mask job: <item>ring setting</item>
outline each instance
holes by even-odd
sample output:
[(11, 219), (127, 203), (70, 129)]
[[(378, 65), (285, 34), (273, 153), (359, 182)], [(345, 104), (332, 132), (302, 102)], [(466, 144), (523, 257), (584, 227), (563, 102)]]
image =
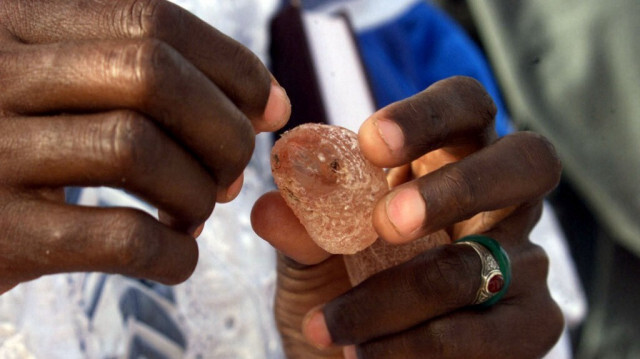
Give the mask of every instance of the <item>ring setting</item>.
[(491, 306), (501, 299), (507, 290), (511, 280), (511, 271), (510, 262), (507, 254), (497, 241), (489, 237), (481, 235), (471, 235), (456, 241), (456, 244), (471, 246), (481, 259), (482, 269), (480, 274), (481, 278), (481, 284), (478, 290), (472, 305), (486, 308)]

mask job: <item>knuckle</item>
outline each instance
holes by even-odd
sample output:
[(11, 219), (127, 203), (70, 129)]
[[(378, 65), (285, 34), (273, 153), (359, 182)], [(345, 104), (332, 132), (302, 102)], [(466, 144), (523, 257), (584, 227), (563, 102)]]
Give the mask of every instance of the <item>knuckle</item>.
[(453, 213), (463, 216), (467, 213), (474, 213), (477, 205), (477, 197), (468, 175), (460, 168), (453, 164), (443, 166), (441, 173), (439, 192), (440, 198), (445, 198), (449, 200), (448, 205)]
[(124, 43), (124, 45), (112, 49), (105, 54), (105, 71), (108, 77), (112, 77), (116, 81), (121, 81), (127, 83), (131, 96), (132, 105), (137, 106), (149, 105), (164, 88), (170, 76), (182, 75), (185, 65), (180, 63), (174, 50), (168, 44), (156, 39), (142, 39)]
[(475, 289), (472, 282), (464, 274), (473, 272), (472, 264), (465, 255), (463, 257), (455, 246), (443, 246), (432, 252), (434, 254), (423, 258), (421, 268), (418, 269), (414, 277), (415, 285), (420, 295), (426, 298), (437, 296), (441, 302), (452, 308), (456, 308), (468, 304), (473, 298)]
[(482, 121), (482, 126), (488, 126), (492, 124), (498, 112), (498, 108), (489, 94), (480, 81), (470, 77), (461, 77), (462, 84), (472, 91), (472, 95), (477, 99), (477, 105), (481, 116), (477, 118)]
[[(262, 62), (252, 51), (219, 32), (219, 36), (214, 36), (210, 44), (220, 54), (224, 54), (224, 57), (219, 65), (223, 67), (220, 71), (224, 75), (220, 76), (214, 75), (218, 84), (239, 107), (244, 112), (251, 116), (262, 114), (268, 97), (270, 80), (270, 74)], [(114, 25), (114, 31), (119, 37), (161, 41), (167, 41), (175, 45), (173, 39), (175, 35), (167, 29), (174, 29), (176, 24), (183, 24), (192, 21), (189, 13), (169, 2), (161, 0), (122, 0), (119, 6), (115, 6)], [(226, 79), (229, 73), (233, 74), (233, 80)]]
[(173, 73), (181, 69), (176, 58), (173, 50), (168, 45), (161, 41), (153, 39), (147, 39), (139, 41), (133, 49), (132, 64), (132, 77), (136, 80), (140, 87), (140, 95), (143, 102), (152, 98), (162, 88), (164, 82), (166, 82), (167, 74)]
[(161, 25), (158, 16), (158, 9), (161, 3), (159, 0), (129, 0), (125, 1), (121, 1), (119, 5), (115, 7), (114, 26), (114, 30), (117, 35), (136, 38), (145, 37), (154, 37), (157, 28)]
[[(109, 232), (113, 236), (109, 238), (107, 251), (111, 254), (115, 271), (122, 274), (151, 279), (167, 284), (176, 284), (185, 281), (193, 272), (197, 263), (198, 251), (196, 241), (186, 241), (184, 237), (178, 239), (179, 244), (175, 248), (176, 252), (168, 257), (167, 246), (171, 244), (166, 241), (166, 232), (154, 219), (145, 213), (130, 209), (121, 211), (112, 217), (112, 225)], [(179, 260), (171, 260), (179, 255)]]
[[(547, 287), (546, 281), (549, 269), (550, 263), (549, 257), (541, 246), (534, 244), (530, 244), (523, 250), (518, 252), (512, 266), (514, 281), (514, 285), (516, 281), (524, 283), (527, 283), (526, 288), (535, 291), (541, 287)], [(522, 279), (524, 276), (526, 280)]]
[(220, 41), (219, 46), (225, 49), (230, 63), (232, 67), (230, 72), (234, 74), (233, 83), (224, 83), (226, 78), (219, 78), (218, 80), (228, 96), (238, 105), (240, 110), (249, 116), (257, 116), (263, 112), (268, 98), (271, 82), (269, 73), (256, 55), (247, 48), (237, 43), (229, 41), (219, 36)]
[(536, 265), (537, 273), (541, 273), (541, 276), (546, 277), (547, 272), (550, 265), (550, 261), (549, 257), (544, 249), (540, 246), (536, 244), (531, 244), (530, 255), (531, 259)]
[(432, 87), (442, 91), (454, 104), (461, 104), (457, 113), (472, 121), (475, 127), (480, 128), (486, 128), (492, 125), (497, 113), (497, 106), (490, 95), (479, 81), (471, 77), (463, 76), (454, 76), (435, 83)]
[(145, 214), (131, 211), (124, 211), (114, 216), (113, 220), (116, 230), (112, 233), (121, 233), (121, 238), (112, 238), (110, 242), (112, 246), (111, 250), (114, 256), (118, 267), (122, 269), (126, 273), (139, 275), (144, 272), (153, 265), (153, 259), (157, 257), (157, 251), (160, 245), (158, 238), (159, 236), (150, 235), (149, 230), (152, 226), (148, 225), (150, 220)]
[(497, 106), (490, 95), (479, 81), (471, 77), (463, 76), (457, 76), (452, 79), (457, 82), (456, 84), (460, 92), (464, 94), (468, 99), (472, 100), (470, 103), (474, 104), (474, 107), (478, 109), (479, 115), (477, 118), (481, 122), (479, 127), (485, 127), (490, 126), (493, 122), (497, 113)]
[(518, 146), (527, 162), (527, 164), (535, 173), (544, 174), (544, 176), (540, 176), (539, 184), (546, 193), (556, 187), (560, 179), (562, 168), (561, 162), (553, 144), (548, 139), (541, 135), (533, 132), (524, 131), (514, 134), (512, 140), (518, 141)]
[(116, 167), (118, 173), (124, 175), (132, 174), (132, 171), (145, 171), (159, 159), (160, 143), (160, 137), (157, 128), (148, 120), (136, 112), (123, 110), (116, 112), (106, 124), (106, 141), (100, 141), (103, 145), (99, 152), (111, 154), (108, 157), (113, 159), (109, 163)]

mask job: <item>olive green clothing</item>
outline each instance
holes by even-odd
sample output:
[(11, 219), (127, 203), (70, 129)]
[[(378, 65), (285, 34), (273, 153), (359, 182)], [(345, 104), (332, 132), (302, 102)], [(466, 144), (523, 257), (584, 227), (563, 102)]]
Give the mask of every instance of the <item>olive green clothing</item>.
[(555, 145), (563, 161), (565, 172), (608, 228), (622, 244), (640, 256), (640, 1), (636, 0), (503, 0), (469, 0), (469, 5), (484, 45), (493, 64), (513, 119), (521, 127), (530, 128), (547, 136)]

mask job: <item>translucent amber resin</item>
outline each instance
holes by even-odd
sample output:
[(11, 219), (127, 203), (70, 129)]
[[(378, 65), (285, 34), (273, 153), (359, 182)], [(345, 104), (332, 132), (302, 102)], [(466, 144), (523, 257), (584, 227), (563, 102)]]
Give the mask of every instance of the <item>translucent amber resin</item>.
[(387, 191), (388, 187), (383, 170), (374, 166), (362, 156), (358, 148), (357, 135), (349, 130), (340, 127), (317, 124), (305, 124), (285, 133), (276, 143), (272, 151), (271, 166), (275, 181), (285, 200), (305, 227), (312, 238), (319, 246), (331, 253), (338, 254), (353, 254), (371, 245), (376, 240), (377, 235), (371, 224), (371, 216), (375, 202)]
[(283, 197), (313, 239), (320, 247), (333, 254), (346, 254), (345, 262), (353, 283), (358, 283), (374, 273), (389, 267), (406, 261), (424, 250), (446, 241), (444, 236), (430, 236), (406, 245), (392, 246), (379, 239), (372, 225), (372, 212), (376, 203), (388, 190), (384, 171), (370, 163), (360, 152), (356, 134), (342, 127), (319, 124), (304, 124), (287, 132), (275, 143), (271, 157), (271, 166), (275, 181)]

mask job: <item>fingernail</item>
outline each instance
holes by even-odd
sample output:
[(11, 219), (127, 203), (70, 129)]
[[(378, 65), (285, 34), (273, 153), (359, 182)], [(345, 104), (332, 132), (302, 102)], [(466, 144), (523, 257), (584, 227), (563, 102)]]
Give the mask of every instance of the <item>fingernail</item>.
[(355, 346), (351, 345), (343, 348), (343, 355), (345, 359), (358, 359), (356, 348)]
[(324, 316), (321, 310), (317, 309), (306, 315), (308, 316), (303, 321), (303, 333), (306, 338), (311, 344), (320, 349), (326, 348), (332, 345), (332, 340), (326, 324)]
[(395, 228), (397, 232), (403, 236), (409, 236), (420, 228), (424, 224), (426, 213), (426, 206), (424, 200), (418, 191), (414, 188), (407, 188), (397, 191), (387, 202), (386, 209), (387, 215), (390, 221)]
[(272, 82), (270, 92), (264, 112), (264, 120), (271, 129), (276, 129), (281, 127), (286, 123), (289, 118), (291, 110), (291, 104), (285, 90), (275, 82)]
[(404, 145), (404, 135), (401, 128), (395, 122), (385, 119), (377, 119), (376, 124), (380, 136), (387, 146), (391, 152), (395, 152), (401, 149)]

